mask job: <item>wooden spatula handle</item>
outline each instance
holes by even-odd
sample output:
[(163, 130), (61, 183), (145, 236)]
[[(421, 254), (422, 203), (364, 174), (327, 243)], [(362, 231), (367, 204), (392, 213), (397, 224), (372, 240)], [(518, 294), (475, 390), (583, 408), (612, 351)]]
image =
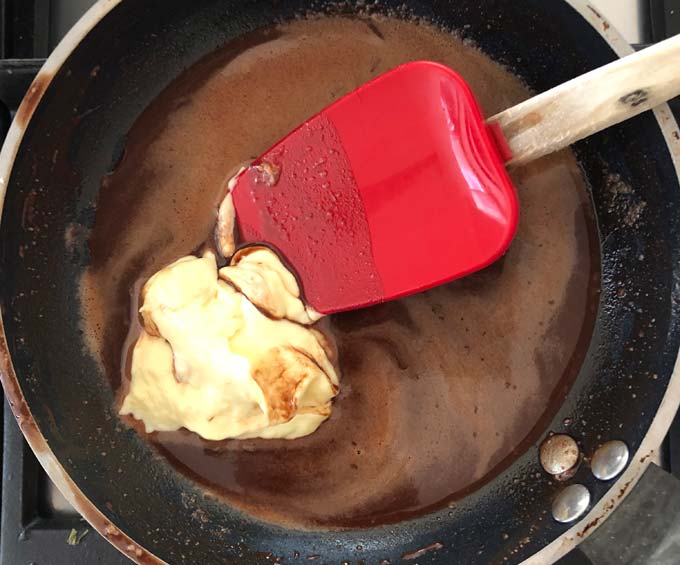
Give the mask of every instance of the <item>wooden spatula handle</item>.
[(625, 57), (574, 79), (491, 117), (488, 122), (498, 124), (505, 136), (513, 155), (508, 164), (521, 164), (561, 149), (588, 136), (652, 108), (680, 94), (680, 34), (639, 52)]

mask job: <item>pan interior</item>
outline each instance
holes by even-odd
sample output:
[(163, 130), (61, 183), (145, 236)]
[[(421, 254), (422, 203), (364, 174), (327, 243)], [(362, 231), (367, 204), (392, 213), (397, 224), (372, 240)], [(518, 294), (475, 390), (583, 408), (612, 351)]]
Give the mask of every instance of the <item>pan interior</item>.
[[(330, 317), (330, 328), (338, 340), (342, 388), (331, 419), (315, 433), (303, 439), (207, 442), (186, 431), (152, 434), (147, 438), (181, 471), (223, 495), (231, 503), (265, 519), (294, 525), (338, 527), (364, 526), (400, 520), (454, 500), (495, 476), (539, 437), (578, 372), (592, 333), (600, 277), (589, 194), (572, 153), (563, 152), (512, 173), (521, 201), (522, 218), (518, 234), (507, 256), (484, 272), (422, 294), (372, 308)], [(131, 345), (140, 331), (136, 319), (138, 284), (164, 265), (198, 248), (212, 233), (216, 209), (229, 176), (319, 109), (380, 73), (408, 61), (426, 59), (442, 62), (463, 75), (473, 88), (488, 116), (531, 95), (515, 76), (451, 34), (426, 24), (381, 17), (358, 19), (336, 17), (302, 19), (248, 34), (211, 54), (180, 76), (145, 110), (130, 130), (121, 161), (104, 179), (89, 240), (90, 262), (82, 281), (83, 327), (95, 357), (103, 362), (115, 390), (127, 388)], [(131, 303), (134, 322), (129, 330)]]

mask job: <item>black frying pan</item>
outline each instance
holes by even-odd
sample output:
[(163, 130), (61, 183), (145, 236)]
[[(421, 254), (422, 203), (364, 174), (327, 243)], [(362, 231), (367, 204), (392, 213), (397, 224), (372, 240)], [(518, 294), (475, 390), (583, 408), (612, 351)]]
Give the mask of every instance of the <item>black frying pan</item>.
[[(120, 142), (139, 114), (179, 72), (232, 37), (307, 10), (353, 12), (353, 3), (293, 0), (129, 0), (101, 2), (47, 63), (20, 108), (0, 159), (0, 195), (5, 194), (0, 233), (1, 308), (4, 331), (0, 360), (3, 384), (19, 424), (50, 475), (93, 525), (114, 544), (139, 562), (202, 563), (235, 562), (251, 563), (288, 562), (318, 557), (321, 562), (396, 562), (409, 558), (421, 563), (516, 563), (538, 552), (570, 529), (550, 519), (551, 498), (564, 486), (542, 474), (536, 444), (493, 481), (450, 508), (386, 527), (335, 532), (303, 532), (266, 525), (235, 512), (165, 464), (135, 432), (120, 423), (104, 376), (82, 346), (76, 282), (87, 261), (86, 233), (78, 235), (76, 259), (63, 238), (66, 225), (91, 223), (101, 179), (120, 152)], [(569, 537), (577, 540), (614, 506), (639, 474), (654, 441), (660, 441), (679, 400), (678, 378), (671, 379), (680, 341), (679, 318), (680, 188), (672, 151), (678, 161), (680, 133), (671, 118), (648, 113), (580, 143), (575, 150), (592, 189), (601, 245), (602, 289), (595, 332), (580, 373), (547, 431), (565, 431), (565, 418), (586, 456), (606, 439), (623, 439), (637, 456), (619, 483), (596, 481), (584, 464), (572, 480), (588, 486), (596, 513), (572, 529)], [(469, 36), (490, 56), (508, 66), (538, 92), (613, 60), (622, 42), (592, 8), (556, 0), (407, 0), (408, 11)], [(626, 224), (626, 206), (612, 206), (606, 174), (617, 173), (633, 190), (626, 203), (646, 202), (644, 219), (634, 227)], [(539, 557), (543, 562), (570, 548), (573, 540), (560, 547)], [(402, 7), (403, 1), (382, 0), (376, 10)], [(90, 73), (95, 66), (106, 80), (94, 80)], [(92, 32), (83, 33), (106, 12)], [(96, 120), (86, 117), (96, 107)]]

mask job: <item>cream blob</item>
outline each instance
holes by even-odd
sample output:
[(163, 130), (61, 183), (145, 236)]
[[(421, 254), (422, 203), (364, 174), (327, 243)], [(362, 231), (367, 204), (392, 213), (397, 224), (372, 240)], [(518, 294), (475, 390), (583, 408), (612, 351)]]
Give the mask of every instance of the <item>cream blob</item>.
[(219, 276), (230, 283), (246, 296), (251, 302), (266, 312), (270, 316), (277, 319), (285, 318), (302, 324), (309, 325), (319, 320), (323, 316), (311, 307), (305, 304), (301, 298), (298, 283), (294, 276), (283, 264), (277, 255), (268, 248), (260, 246), (243, 248), (232, 257), (230, 266), (220, 269)]
[[(312, 433), (331, 414), (331, 401), (338, 391), (339, 380), (331, 359), (335, 356), (333, 346), (320, 331), (290, 319), (312, 320), (300, 298), (297, 283), (271, 250), (261, 248), (237, 260), (237, 265), (223, 268), (219, 275), (214, 255), (185, 257), (162, 269), (149, 279), (143, 290), (141, 312), (144, 328), (133, 350), (130, 389), (123, 402), (120, 414), (130, 414), (144, 423), (147, 432), (176, 430), (183, 427), (209, 440), (233, 438), (298, 438)], [(258, 306), (245, 297), (252, 295)]]

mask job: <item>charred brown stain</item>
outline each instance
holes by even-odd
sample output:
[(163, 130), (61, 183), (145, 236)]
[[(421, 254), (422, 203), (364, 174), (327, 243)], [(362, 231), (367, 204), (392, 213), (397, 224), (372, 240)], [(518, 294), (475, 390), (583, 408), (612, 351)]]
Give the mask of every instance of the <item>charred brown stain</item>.
[(15, 119), (18, 125), (24, 130), (27, 125), (29, 120), (36, 108), (52, 78), (51, 74), (40, 72), (36, 77), (29, 88), (16, 114)]
[(640, 458), (639, 462), (642, 464), (643, 463), (650, 459), (654, 453), (654, 450), (651, 450), (648, 454)]
[[(297, 388), (304, 379), (313, 377), (317, 371), (322, 370), (314, 358), (304, 351), (294, 347), (280, 347), (273, 351), (273, 358), (271, 364), (256, 366), (253, 371), (253, 378), (261, 388), (270, 408), (270, 419), (274, 422), (285, 422), (291, 419), (298, 407), (296, 398)], [(293, 355), (296, 360), (293, 366), (298, 368), (299, 372), (290, 370), (290, 365), (286, 355)]]
[(432, 551), (436, 551), (441, 549), (445, 546), (439, 542), (435, 542), (427, 546), (412, 552), (407, 552), (402, 555), (402, 559), (407, 560), (412, 560), (421, 557), (425, 554)]
[(596, 528), (599, 523), (603, 520), (614, 507), (615, 501), (612, 499), (605, 505), (602, 513), (598, 516), (592, 520), (579, 532), (578, 531), (577, 535), (580, 539), (586, 536), (590, 530)]
[(598, 19), (602, 20), (602, 23), (603, 31), (607, 32), (606, 31), (611, 27), (608, 21), (604, 19), (604, 18), (593, 6), (589, 5), (587, 7)]
[(386, 39), (385, 38), (384, 34), (382, 32), (375, 23), (371, 20), (366, 20), (365, 22), (368, 27), (375, 36), (382, 40)]
[(588, 4), (588, 9), (599, 19), (604, 19), (602, 16), (593, 6), (589, 5)]
[[(44, 439), (38, 430), (32, 415), (24, 398), (14, 372), (7, 343), (4, 337), (4, 329), (0, 320), (0, 378), (10, 407), (20, 428), (33, 448), (36, 453), (40, 455), (48, 450)], [(33, 447), (34, 441), (37, 447)]]
[(38, 195), (38, 194), (35, 190), (31, 190), (27, 193), (22, 210), (22, 219), (21, 223), (22, 227), (25, 231), (35, 231), (38, 227), (35, 217), (35, 207)]
[(255, 551), (255, 556), (266, 561), (274, 563), (283, 563), (283, 558), (274, 554), (273, 552), (267, 551)]
[(623, 497), (627, 491), (633, 480), (629, 480), (620, 488), (618, 494), (612, 498), (605, 504), (601, 513), (587, 524), (581, 531), (576, 534), (579, 538), (585, 537), (590, 531), (598, 526), (601, 521), (605, 519)]
[(632, 481), (633, 480), (628, 480), (619, 490), (619, 494), (618, 492), (617, 499), (619, 500), (624, 496), (630, 485)]
[(79, 238), (83, 232), (84, 227), (80, 224), (74, 223), (69, 223), (66, 228), (64, 232), (64, 243), (66, 248), (70, 253), (74, 253), (76, 250)]
[(643, 212), (647, 205), (645, 201), (641, 201), (631, 205), (625, 215), (624, 220), (624, 224), (630, 227), (635, 226), (638, 222)]
[(619, 100), (619, 102), (626, 106), (636, 107), (644, 103), (648, 100), (649, 96), (649, 92), (644, 89), (637, 89), (623, 96)]
[(676, 140), (680, 140), (680, 132), (676, 131), (674, 131), (673, 130), (672, 135)]
[(192, 513), (192, 517), (195, 521), (196, 520), (202, 524), (208, 524), (210, 520), (209, 519), (208, 515), (204, 509), (198, 508)]
[(579, 458), (575, 464), (569, 469), (560, 474), (553, 476), (558, 481), (563, 482), (568, 480), (572, 478), (576, 473), (580, 467), (583, 460), (583, 456), (579, 454)]

